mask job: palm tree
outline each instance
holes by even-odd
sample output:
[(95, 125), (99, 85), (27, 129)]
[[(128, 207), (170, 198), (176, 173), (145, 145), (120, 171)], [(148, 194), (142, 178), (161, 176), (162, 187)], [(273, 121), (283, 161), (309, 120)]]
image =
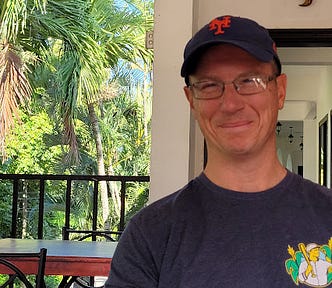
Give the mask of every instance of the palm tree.
[[(120, 1), (94, 0), (16, 0), (5, 0), (0, 4), (1, 42), (0, 63), (5, 63), (1, 72), (1, 79), (9, 79), (0, 83), (0, 105), (8, 109), (2, 109), (0, 131), (0, 144), (5, 142), (5, 136), (13, 123), (11, 115), (15, 115), (19, 105), (28, 99), (31, 93), (34, 81), (27, 76), (28, 66), (32, 71), (38, 64), (47, 62), (57, 52), (57, 63), (54, 69), (54, 78), (51, 82), (53, 92), (61, 106), (61, 113), (64, 125), (64, 138), (69, 147), (68, 159), (73, 163), (79, 161), (78, 148), (78, 143), (75, 131), (75, 120), (77, 107), (86, 107), (89, 112), (90, 121), (96, 145), (98, 169), (98, 175), (106, 174), (103, 153), (102, 138), (100, 132), (98, 118), (95, 108), (101, 99), (105, 99), (113, 89), (109, 89), (111, 84), (107, 82), (111, 69), (118, 64), (119, 59), (133, 63), (139, 63), (136, 59), (143, 59), (143, 63), (151, 63), (152, 53), (144, 48), (145, 31), (152, 26), (152, 2), (141, 0), (123, 1), (121, 9), (117, 6)], [(103, 208), (103, 219), (105, 223), (109, 213), (106, 183), (101, 186), (101, 196)], [(123, 9), (123, 3), (127, 4), (127, 9)], [(24, 53), (28, 54), (30, 58), (24, 58)]]
[(0, 3), (0, 80), (1, 78), (0, 87), (0, 151), (4, 159), (5, 157), (5, 142), (6, 136), (13, 126), (14, 124), (14, 116), (18, 118), (18, 107), (26, 102), (30, 96), (32, 91), (30, 84), (25, 74), (27, 70), (24, 59), (24, 52), (29, 52), (23, 50), (19, 44), (21, 39), (19, 36), (22, 30), (26, 29), (26, 19), (24, 16), (27, 8), (24, 1), (18, 1), (14, 6), (11, 0), (5, 0)]
[[(146, 30), (151, 28), (152, 22), (150, 13), (148, 18), (146, 12), (151, 13), (152, 9), (147, 9), (147, 7), (152, 7), (152, 1), (130, 1), (126, 2), (131, 5), (130, 10), (126, 9), (116, 10), (110, 8), (108, 2), (97, 2), (94, 11), (97, 12), (96, 19), (100, 20), (99, 25), (108, 33), (102, 34), (105, 38), (100, 42), (105, 44), (105, 48), (107, 60), (113, 71), (118, 66), (119, 60), (121, 60), (139, 67), (137, 63), (148, 63), (151, 69), (152, 52), (145, 48), (145, 34)], [(95, 106), (99, 101), (109, 97), (114, 97), (114, 93), (106, 93), (111, 90), (107, 84), (99, 95), (98, 101), (88, 103), (89, 112), (91, 123), (95, 125), (93, 128), (96, 143), (98, 170), (105, 174), (105, 164), (99, 125), (95, 111)], [(110, 190), (113, 201), (115, 204), (115, 212), (119, 215), (120, 211), (119, 209), (120, 203), (118, 190), (113, 185)], [(101, 194), (105, 203), (107, 199), (106, 185), (101, 190)], [(103, 205), (103, 218), (107, 220), (109, 208)], [(112, 13), (100, 14), (99, 11), (114, 11)], [(108, 172), (113, 172), (114, 170), (111, 164), (108, 167)]]

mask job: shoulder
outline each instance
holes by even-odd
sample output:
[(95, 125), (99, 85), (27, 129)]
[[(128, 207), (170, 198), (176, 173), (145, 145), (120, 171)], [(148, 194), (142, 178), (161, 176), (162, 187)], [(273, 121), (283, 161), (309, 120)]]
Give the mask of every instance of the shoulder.
[(315, 202), (320, 201), (320, 200), (325, 201), (332, 202), (332, 191), (331, 189), (314, 182), (308, 179), (306, 179), (296, 174), (292, 173), (289, 172), (284, 183), (284, 185), (286, 185), (288, 189), (292, 190), (293, 194), (300, 197), (305, 197), (307, 201), (308, 200)]
[[(163, 198), (152, 203), (140, 211), (130, 219), (120, 239), (116, 253), (116, 259), (123, 258), (122, 255), (127, 255), (127, 257), (148, 258), (159, 267), (160, 267), (165, 250), (166, 251), (172, 231), (176, 230), (182, 219), (186, 219), (198, 210), (187, 208), (197, 206), (199, 202), (197, 194), (204, 194), (201, 190), (200, 185), (200, 181), (196, 178), (177, 191)], [(135, 255), (138, 253), (146, 256), (143, 257)]]
[(151, 242), (155, 240), (157, 242), (166, 242), (171, 232), (189, 219), (192, 221), (197, 215), (198, 211), (202, 211), (203, 207), (207, 203), (206, 199), (209, 199), (212, 191), (207, 183), (208, 181), (204, 175), (201, 175), (192, 180), (179, 190), (148, 205), (131, 218), (126, 227), (124, 234), (135, 235), (146, 238), (146, 241)]
[(183, 211), (188, 210), (188, 208), (196, 205), (199, 203), (205, 189), (201, 179), (203, 176), (199, 176), (191, 181), (179, 190), (168, 195), (150, 204), (137, 213), (132, 219), (133, 222), (143, 224), (148, 224), (145, 222), (150, 222), (149, 224), (153, 224), (155, 221), (159, 223), (163, 220), (164, 223), (171, 221), (173, 216), (177, 215), (179, 212)]

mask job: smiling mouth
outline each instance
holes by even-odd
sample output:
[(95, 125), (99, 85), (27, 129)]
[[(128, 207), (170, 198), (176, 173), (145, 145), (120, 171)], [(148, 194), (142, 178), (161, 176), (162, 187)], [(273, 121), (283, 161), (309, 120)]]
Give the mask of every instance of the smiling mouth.
[(240, 121), (236, 122), (232, 122), (224, 123), (220, 126), (223, 128), (231, 128), (246, 127), (250, 125), (251, 123), (251, 121)]

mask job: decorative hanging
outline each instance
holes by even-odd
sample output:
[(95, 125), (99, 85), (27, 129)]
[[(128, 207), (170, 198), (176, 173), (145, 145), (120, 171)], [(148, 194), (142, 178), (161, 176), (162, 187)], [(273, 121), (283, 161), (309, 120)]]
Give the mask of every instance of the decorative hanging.
[(299, 6), (306, 7), (310, 5), (311, 5), (313, 0), (306, 0), (301, 4), (299, 4)]
[(281, 122), (278, 121), (276, 125), (276, 131), (277, 135), (279, 135), (281, 130), (281, 126), (282, 126)]
[(293, 143), (294, 136), (293, 135), (293, 130), (292, 132), (293, 127), (292, 126), (288, 127), (290, 128), (290, 133), (288, 137), (289, 141), (289, 143)]

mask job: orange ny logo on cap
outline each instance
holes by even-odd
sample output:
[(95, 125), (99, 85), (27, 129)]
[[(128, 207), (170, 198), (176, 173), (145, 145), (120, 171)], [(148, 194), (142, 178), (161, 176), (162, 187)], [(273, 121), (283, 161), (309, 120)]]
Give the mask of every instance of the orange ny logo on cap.
[(209, 30), (211, 31), (215, 30), (214, 35), (224, 34), (225, 30), (224, 32), (223, 28), (228, 28), (230, 27), (231, 19), (230, 21), (231, 17), (230, 16), (226, 16), (221, 19), (216, 18), (209, 23)]

